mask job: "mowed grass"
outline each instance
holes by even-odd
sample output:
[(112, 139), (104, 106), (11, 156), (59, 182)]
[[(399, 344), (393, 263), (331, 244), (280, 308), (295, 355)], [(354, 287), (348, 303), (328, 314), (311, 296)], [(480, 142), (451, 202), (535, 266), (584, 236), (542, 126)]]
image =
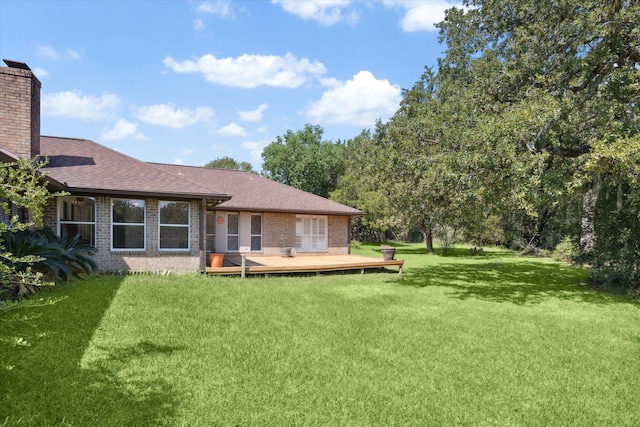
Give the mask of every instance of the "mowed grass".
[[(640, 304), (634, 300), (595, 292), (583, 286), (586, 271), (544, 259), (524, 258), (496, 250), (472, 258), (461, 248), (450, 256), (426, 255), (420, 245), (400, 245), (396, 256), (406, 260), (404, 274), (382, 273), (236, 278), (188, 276), (108, 276), (74, 283), (44, 294), (26, 304), (0, 309), (0, 425), (128, 426), (295, 425), (548, 425), (640, 426), (637, 390), (640, 379)], [(380, 256), (376, 247), (364, 245), (357, 253)]]

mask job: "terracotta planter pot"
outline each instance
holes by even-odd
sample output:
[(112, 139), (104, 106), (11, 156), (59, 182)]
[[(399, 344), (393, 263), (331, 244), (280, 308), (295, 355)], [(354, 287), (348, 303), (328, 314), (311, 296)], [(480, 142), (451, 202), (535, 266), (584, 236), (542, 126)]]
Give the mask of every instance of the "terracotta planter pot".
[(223, 265), (224, 255), (225, 254), (219, 253), (210, 253), (209, 255), (208, 253), (210, 267), (220, 267)]

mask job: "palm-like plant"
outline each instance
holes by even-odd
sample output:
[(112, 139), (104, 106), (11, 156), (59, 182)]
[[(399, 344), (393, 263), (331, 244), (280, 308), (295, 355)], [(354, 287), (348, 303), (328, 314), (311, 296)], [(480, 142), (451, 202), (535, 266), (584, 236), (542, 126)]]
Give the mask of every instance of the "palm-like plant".
[[(5, 233), (2, 237), (2, 244), (6, 253), (0, 260), (4, 264), (10, 264), (18, 274), (29, 273), (40, 273), (50, 281), (66, 281), (73, 277), (79, 277), (83, 274), (90, 274), (96, 269), (96, 262), (90, 257), (97, 252), (96, 248), (90, 245), (78, 244), (80, 238), (79, 234), (69, 239), (68, 233), (64, 229), (59, 237), (51, 229), (47, 228), (40, 230), (24, 230)], [(27, 283), (22, 283), (18, 292), (19, 296), (32, 291), (34, 287)]]
[[(49, 246), (56, 249), (51, 255), (57, 255), (57, 262), (52, 264), (53, 270), (58, 271), (58, 276), (64, 280), (68, 280), (72, 276), (79, 277), (83, 274), (91, 274), (96, 268), (95, 260), (91, 256), (97, 252), (97, 248), (93, 246), (85, 244), (78, 244), (81, 236), (78, 234), (70, 238), (66, 229), (63, 229), (60, 236), (55, 235), (49, 226), (43, 229), (43, 234), (49, 243)], [(56, 257), (52, 256), (51, 260)]]

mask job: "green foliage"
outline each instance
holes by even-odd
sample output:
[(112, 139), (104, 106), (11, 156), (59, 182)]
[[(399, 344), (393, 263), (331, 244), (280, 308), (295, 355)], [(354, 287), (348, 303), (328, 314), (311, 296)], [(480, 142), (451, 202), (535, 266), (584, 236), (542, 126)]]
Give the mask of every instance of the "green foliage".
[(0, 223), (0, 233), (6, 230), (19, 229), (24, 229), (29, 223), (20, 223), (13, 215), (12, 208), (24, 208), (28, 210), (35, 223), (41, 224), (44, 207), (53, 196), (48, 190), (46, 185), (42, 180), (44, 175), (41, 170), (47, 163), (46, 161), (31, 159), (20, 159), (16, 162), (6, 163), (0, 163), (0, 207), (8, 216), (13, 217), (11, 224)]
[(223, 156), (225, 157), (218, 158), (211, 161), (206, 164), (205, 167), (212, 168), (222, 169), (239, 170), (251, 172), (255, 173), (251, 164), (251, 163), (245, 161), (239, 162), (232, 158), (228, 156)]
[[(36, 253), (31, 253), (20, 250), (15, 254), (9, 246), (13, 243), (11, 239), (18, 233), (25, 233), (26, 228), (35, 224), (41, 224), (44, 208), (50, 199), (56, 196), (64, 195), (64, 193), (50, 193), (44, 180), (45, 175), (41, 170), (48, 162), (34, 159), (21, 159), (11, 163), (0, 163), (0, 207), (9, 218), (9, 222), (0, 222), (0, 290), (10, 290), (21, 296), (34, 291), (37, 287), (49, 285), (42, 272), (33, 267), (44, 259)], [(28, 212), (34, 223), (14, 214), (14, 209), (22, 209)]]
[(553, 258), (560, 261), (569, 262), (576, 262), (580, 256), (578, 243), (574, 237), (567, 236), (557, 245), (553, 251)]
[(345, 147), (345, 173), (338, 179), (336, 189), (330, 193), (331, 200), (357, 208), (365, 212), (364, 216), (356, 218), (353, 222), (354, 226), (352, 236), (363, 241), (374, 241), (379, 242), (385, 240), (386, 233), (398, 230), (402, 227), (402, 220), (400, 216), (391, 206), (386, 186), (378, 183), (377, 176), (367, 173), (363, 173), (363, 168), (368, 166), (370, 161), (371, 131), (362, 131), (360, 135), (346, 142)]
[(506, 241), (528, 248), (552, 248), (565, 236), (581, 233), (581, 259), (589, 255), (595, 271), (614, 265), (625, 266), (616, 271), (637, 271), (637, 212), (640, 118), (640, 52), (631, 46), (640, 46), (640, 5), (636, 2), (605, 2), (572, 0), (564, 2), (524, 0), (479, 0), (464, 2), (467, 8), (448, 10), (445, 21), (439, 24), (441, 40), (447, 42), (447, 50), (439, 62), (438, 91), (448, 123), (458, 123), (456, 152), (468, 161), (465, 166), (481, 183), (474, 191), (485, 196), (477, 201), (487, 211), (502, 218)]
[(264, 176), (287, 185), (327, 198), (337, 185), (338, 179), (345, 171), (344, 146), (341, 142), (322, 141), (323, 129), (317, 125), (306, 124), (303, 130), (295, 132), (288, 130), (283, 136), (279, 136), (263, 150), (262, 157), (264, 161), (262, 167)]
[(78, 244), (80, 235), (69, 238), (64, 228), (60, 237), (56, 236), (48, 227), (42, 230), (21, 230), (13, 232), (7, 232), (2, 237), (5, 249), (12, 257), (5, 257), (4, 264), (12, 272), (20, 278), (36, 274), (38, 279), (46, 280), (46, 282), (39, 283), (17, 279), (3, 281), (4, 285), (12, 284), (16, 285), (15, 291), (18, 297), (22, 297), (27, 293), (33, 293), (36, 287), (40, 285), (50, 285), (59, 280), (68, 280), (73, 277), (79, 277), (83, 274), (91, 274), (97, 266), (91, 255), (96, 253), (97, 249), (91, 246)]

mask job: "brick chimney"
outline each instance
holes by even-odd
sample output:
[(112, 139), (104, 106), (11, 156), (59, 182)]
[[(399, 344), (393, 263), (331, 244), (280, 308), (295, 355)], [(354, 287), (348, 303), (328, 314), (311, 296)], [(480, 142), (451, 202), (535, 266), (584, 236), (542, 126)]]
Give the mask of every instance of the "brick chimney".
[(8, 67), (0, 67), (0, 146), (20, 157), (27, 158), (35, 157), (40, 154), (40, 95), (41, 83), (25, 63), (7, 60), (3, 60)]

